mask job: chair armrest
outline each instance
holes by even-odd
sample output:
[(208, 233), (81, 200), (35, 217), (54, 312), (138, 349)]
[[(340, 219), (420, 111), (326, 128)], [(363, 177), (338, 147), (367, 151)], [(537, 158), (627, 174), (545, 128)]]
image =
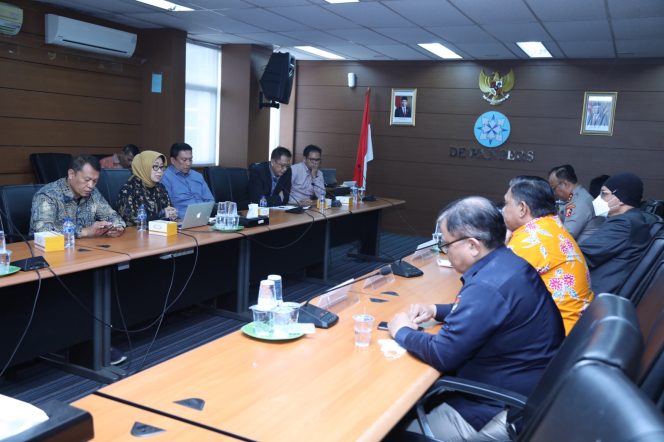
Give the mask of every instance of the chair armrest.
[(424, 407), (427, 401), (432, 397), (446, 391), (454, 391), (487, 399), (495, 400), (504, 403), (506, 409), (515, 408), (519, 410), (523, 409), (527, 401), (527, 397), (509, 390), (470, 380), (449, 376), (445, 376), (434, 383), (427, 393), (420, 399), (416, 405), (416, 410), (420, 426), (425, 437), (433, 441), (437, 440), (430, 427)]

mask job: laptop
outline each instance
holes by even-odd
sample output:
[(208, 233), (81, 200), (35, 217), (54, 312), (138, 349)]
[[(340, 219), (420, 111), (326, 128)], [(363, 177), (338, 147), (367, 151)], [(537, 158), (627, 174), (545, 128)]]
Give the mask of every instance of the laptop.
[(179, 229), (187, 229), (207, 225), (215, 203), (213, 202), (205, 202), (203, 203), (196, 203), (187, 206), (186, 212), (181, 222), (178, 226)]

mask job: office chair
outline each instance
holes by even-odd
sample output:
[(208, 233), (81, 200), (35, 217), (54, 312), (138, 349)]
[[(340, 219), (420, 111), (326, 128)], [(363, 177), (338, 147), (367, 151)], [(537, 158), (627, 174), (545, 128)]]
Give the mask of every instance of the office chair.
[(649, 399), (617, 368), (597, 362), (582, 362), (577, 364), (565, 375), (558, 389), (552, 393), (553, 397), (550, 405), (531, 434), (531, 440), (541, 442), (581, 442), (592, 441), (615, 442), (651, 442), (664, 440), (664, 419)]
[(664, 273), (661, 273), (654, 281), (645, 294), (636, 308), (636, 312), (645, 346), (639, 369), (635, 382), (640, 388), (651, 400), (656, 401), (664, 394)]
[[(417, 404), (416, 409), (423, 433), (431, 440), (436, 440), (426, 419), (425, 405), (432, 398), (444, 392), (452, 391), (502, 402), (508, 411), (508, 428), (513, 439), (530, 440), (530, 434), (537, 425), (551, 402), (553, 392), (557, 390), (566, 373), (580, 361), (599, 361), (615, 367), (626, 373), (632, 379), (636, 374), (643, 347), (643, 343), (634, 307), (628, 300), (615, 295), (600, 294), (591, 304), (563, 342), (556, 355), (550, 362), (532, 394), (528, 397), (496, 387), (449, 376), (442, 376)], [(517, 427), (521, 428), (517, 436)]]
[(99, 180), (96, 187), (102, 195), (115, 211), (117, 209), (117, 201), (120, 189), (128, 180), (132, 174), (129, 169), (119, 168), (117, 169), (102, 169), (101, 171)]
[(206, 170), (206, 177), (212, 193), (216, 202), (225, 201), (233, 201), (237, 203), (238, 210), (247, 210), (249, 201), (248, 192), (248, 178), (247, 169), (241, 168), (208, 167)]
[(322, 172), (324, 179), (324, 184), (326, 188), (332, 187), (330, 188), (332, 188), (336, 187), (337, 183), (336, 173), (336, 169), (328, 168), (321, 168), (320, 171)]
[(72, 158), (72, 154), (58, 153), (34, 153), (30, 155), (30, 160), (35, 176), (37, 183), (45, 184), (54, 181), (67, 175), (68, 168)]
[(31, 214), (32, 200), (35, 194), (44, 185), (38, 184), (26, 184), (22, 185), (8, 185), (0, 188), (0, 202), (2, 226), (3, 226), (7, 243), (24, 241), (22, 239), (32, 239), (29, 234)]
[(644, 293), (640, 290), (645, 290), (641, 283), (651, 271), (655, 265), (661, 262), (664, 257), (664, 232), (658, 232), (655, 236), (632, 272), (628, 275), (623, 284), (616, 294), (632, 300), (636, 305)]

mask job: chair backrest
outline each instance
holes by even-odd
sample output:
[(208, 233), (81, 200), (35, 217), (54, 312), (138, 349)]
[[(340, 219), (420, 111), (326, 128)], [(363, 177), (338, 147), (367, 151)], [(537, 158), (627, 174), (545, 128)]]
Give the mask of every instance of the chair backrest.
[(206, 170), (206, 177), (212, 193), (216, 202), (225, 201), (232, 201), (236, 202), (239, 210), (247, 210), (249, 201), (248, 190), (248, 178), (247, 169), (241, 168), (208, 167)]
[(324, 183), (325, 187), (335, 187), (337, 184), (336, 169), (326, 168), (322, 168), (319, 170), (323, 173)]
[(97, 184), (97, 188), (102, 195), (111, 206), (117, 211), (117, 201), (119, 192), (122, 186), (127, 182), (131, 175), (131, 171), (129, 169), (120, 168), (116, 169), (101, 169), (100, 176)]
[(576, 365), (565, 375), (560, 388), (553, 392), (554, 398), (528, 440), (543, 442), (585, 442), (589, 441), (618, 442), (647, 442), (664, 440), (664, 419), (652, 403), (619, 369), (600, 363), (581, 363)]
[(627, 277), (621, 287), (616, 294), (631, 300), (637, 300), (644, 294), (636, 291), (640, 284), (656, 264), (659, 263), (664, 255), (664, 232), (659, 231), (654, 237), (637, 265)]
[(32, 201), (34, 194), (44, 185), (40, 184), (25, 184), (21, 185), (8, 185), (0, 188), (0, 204), (2, 215), (2, 224), (4, 229), (7, 242), (18, 242), (29, 238)]
[(643, 201), (640, 207), (643, 211), (655, 214), (661, 217), (664, 217), (664, 200), (660, 200), (648, 199), (650, 200)]
[(638, 319), (645, 345), (644, 351), (636, 381), (644, 393), (654, 401), (658, 399), (664, 392), (664, 273), (659, 275), (648, 289), (636, 309)]
[(552, 397), (552, 392), (556, 391), (565, 374), (576, 364), (581, 361), (599, 361), (622, 370), (629, 378), (634, 378), (637, 372), (643, 347), (643, 342), (634, 307), (629, 300), (611, 294), (599, 294), (584, 312), (560, 347), (556, 355), (550, 362), (524, 407), (522, 435), (527, 435), (537, 423)]
[(54, 181), (67, 175), (68, 168), (72, 158), (72, 154), (58, 153), (35, 153), (30, 155), (30, 160), (37, 183), (45, 184)]

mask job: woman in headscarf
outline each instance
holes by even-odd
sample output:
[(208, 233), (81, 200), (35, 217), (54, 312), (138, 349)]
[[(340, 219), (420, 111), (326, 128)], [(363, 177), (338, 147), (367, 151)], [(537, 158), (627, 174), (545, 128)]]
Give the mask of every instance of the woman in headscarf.
[(139, 208), (143, 205), (147, 214), (147, 220), (169, 219), (176, 220), (178, 211), (172, 206), (166, 189), (160, 182), (166, 168), (166, 157), (159, 152), (146, 150), (135, 156), (132, 162), (132, 175), (120, 190), (117, 203), (120, 216), (124, 219), (128, 226), (136, 225)]

